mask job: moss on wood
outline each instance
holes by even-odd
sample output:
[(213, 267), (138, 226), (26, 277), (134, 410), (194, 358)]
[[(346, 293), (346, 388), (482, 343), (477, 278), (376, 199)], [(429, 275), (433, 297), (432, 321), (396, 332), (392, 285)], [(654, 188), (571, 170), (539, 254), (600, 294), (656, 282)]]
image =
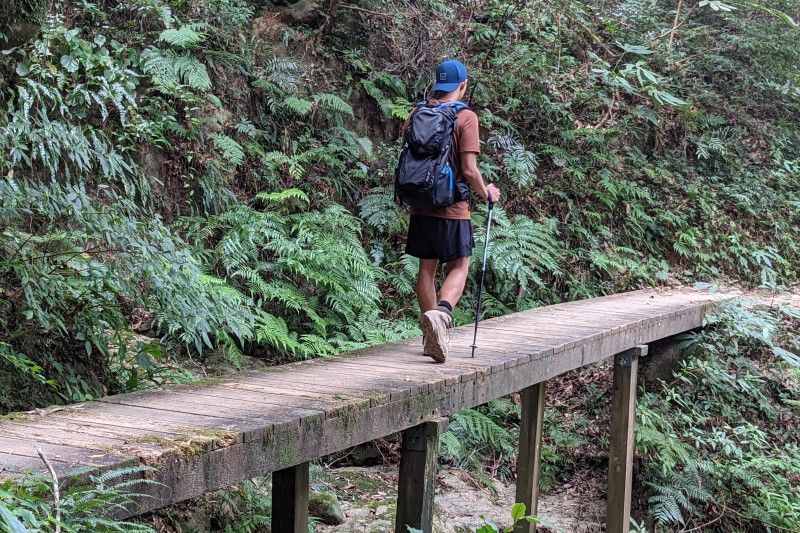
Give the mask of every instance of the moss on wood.
[(360, 421), (362, 416), (361, 410), (358, 405), (351, 404), (344, 406), (338, 410), (337, 425), (347, 439), (352, 438), (355, 432), (355, 429)]

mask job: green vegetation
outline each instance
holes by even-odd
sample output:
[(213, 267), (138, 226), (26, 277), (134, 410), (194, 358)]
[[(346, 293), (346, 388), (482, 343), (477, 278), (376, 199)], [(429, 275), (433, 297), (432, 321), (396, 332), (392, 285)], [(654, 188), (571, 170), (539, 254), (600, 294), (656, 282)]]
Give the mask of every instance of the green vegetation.
[(637, 448), (645, 459), (646, 500), (641, 502), (655, 524), (665, 527), (694, 528), (714, 520), (714, 531), (746, 531), (754, 527), (766, 531), (797, 531), (800, 527), (800, 436), (797, 429), (800, 416), (800, 344), (796, 335), (800, 310), (783, 308), (771, 314), (736, 303), (711, 319), (705, 331), (685, 336), (686, 357), (672, 379), (645, 393), (639, 402)]
[[(640, 0), (565, 2), (491, 0), (458, 2), (320, 2), (306, 15), (265, 2), (238, 0), (110, 0), (50, 2), (15, 0), (0, 8), (0, 283), (0, 413), (57, 403), (69, 403), (157, 384), (197, 380), (180, 364), (218, 352), (236, 365), (249, 355), (273, 362), (322, 356), (416, 334), (413, 287), (416, 262), (401, 252), (408, 217), (393, 201), (390, 184), (401, 124), (440, 59), (455, 56), (468, 64), (484, 136), (480, 166), (487, 180), (498, 183), (506, 199), (496, 211), (484, 306), (489, 315), (675, 281), (732, 281), (774, 289), (797, 282), (800, 262), (800, 43), (794, 1), (749, 2)], [(648, 456), (649, 492), (641, 504), (663, 526), (701, 523), (727, 511), (714, 527), (768, 524), (775, 530), (797, 524), (797, 509), (782, 499), (797, 482), (796, 450), (770, 429), (775, 419), (796, 406), (796, 373), (779, 384), (748, 366), (733, 352), (756, 344), (795, 365), (796, 354), (747, 332), (752, 317), (743, 314), (691, 340), (688, 363), (664, 392), (647, 391), (639, 445)], [(513, 403), (502, 401), (457, 417), (442, 447), (449, 461), (478, 469), (480, 459), (508, 457), (515, 415)], [(564, 469), (583, 440), (579, 420), (555, 432), (545, 454)], [(690, 411), (686, 421), (672, 417), (668, 434), (660, 423), (680, 399)], [(456, 321), (469, 322), (473, 296), (470, 283)], [(709, 460), (711, 452), (730, 455), (724, 472)], [(476, 207), (475, 228), (485, 227), (485, 209)], [(509, 477), (509, 464), (500, 461), (491, 473)], [(734, 467), (765, 473), (759, 483)], [(685, 484), (698, 477), (706, 482), (694, 493)], [(705, 452), (685, 458), (685, 443)]]
[[(168, 379), (192, 379), (169, 373), (168, 358), (220, 350), (236, 363), (243, 354), (271, 358), (318, 356), (415, 334), (413, 310), (414, 261), (401, 253), (406, 216), (392, 201), (391, 176), (400, 124), (440, 56), (458, 56), (469, 62), (485, 139), (480, 168), (508, 194), (497, 219), (489, 273), (486, 313), (499, 314), (544, 304), (677, 280), (724, 279), (774, 286), (796, 280), (798, 259), (798, 45), (788, 3), (765, 6), (704, 2), (682, 11), (673, 32), (674, 5), (636, 1), (596, 3), (591, 11), (577, 4), (468, 2), (453, 10), (429, 1), (417, 8), (366, 1), (357, 11), (342, 8), (305, 26), (287, 24), (241, 0), (213, 0), (198, 11), (182, 3), (130, 0), (123, 2), (61, 2), (52, 9), (36, 39), (2, 56), (0, 135), (0, 263), (3, 384), (32, 393), (0, 398), (4, 411), (24, 408), (19, 399), (33, 397), (39, 404), (87, 399)], [(414, 44), (404, 26), (438, 38)], [(472, 296), (468, 293), (456, 319), (467, 321)], [(118, 359), (135, 362), (144, 374), (113, 363)], [(474, 220), (480, 229), (484, 214), (480, 206)], [(319, 60), (304, 56), (307, 47)]]
[[(441, 459), (468, 470), (489, 488), (493, 488), (493, 477), (507, 482), (514, 478), (510, 469), (510, 459), (514, 455), (519, 438), (518, 429), (520, 406), (505, 398), (501, 398), (481, 407), (460, 412), (451, 417), (450, 430), (441, 436), (439, 453)], [(490, 465), (487, 470), (483, 465)]]
[(150, 470), (147, 466), (114, 470), (100, 474), (91, 474), (87, 472), (75, 472), (76, 476), (87, 475), (90, 484), (61, 489), (54, 505), (53, 480), (33, 473), (21, 480), (6, 480), (0, 484), (0, 530), (4, 533), (48, 533), (59, 531), (74, 533), (86, 532), (99, 533), (154, 533), (153, 529), (137, 523), (116, 521), (108, 518), (113, 512), (134, 501), (136, 485), (153, 482), (141, 477)]

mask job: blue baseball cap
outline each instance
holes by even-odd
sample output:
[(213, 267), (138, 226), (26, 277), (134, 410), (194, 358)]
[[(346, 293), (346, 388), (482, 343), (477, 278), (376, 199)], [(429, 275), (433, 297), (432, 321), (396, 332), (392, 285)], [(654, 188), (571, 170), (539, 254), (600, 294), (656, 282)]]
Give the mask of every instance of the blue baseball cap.
[(467, 71), (464, 65), (460, 62), (456, 60), (447, 60), (440, 64), (436, 71), (436, 82), (432, 89), (434, 91), (444, 91), (448, 93), (456, 90), (463, 81), (467, 80)]

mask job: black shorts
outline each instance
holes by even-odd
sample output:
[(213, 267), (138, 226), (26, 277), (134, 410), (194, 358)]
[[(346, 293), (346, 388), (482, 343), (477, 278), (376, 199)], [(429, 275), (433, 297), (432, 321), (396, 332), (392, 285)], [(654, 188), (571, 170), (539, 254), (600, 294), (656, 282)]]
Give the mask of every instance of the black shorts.
[(457, 220), (419, 215), (412, 215), (409, 227), (406, 248), (406, 253), (412, 256), (423, 259), (437, 259), (443, 262), (451, 261), (459, 258), (471, 256), (474, 244), (472, 224), (470, 220)]

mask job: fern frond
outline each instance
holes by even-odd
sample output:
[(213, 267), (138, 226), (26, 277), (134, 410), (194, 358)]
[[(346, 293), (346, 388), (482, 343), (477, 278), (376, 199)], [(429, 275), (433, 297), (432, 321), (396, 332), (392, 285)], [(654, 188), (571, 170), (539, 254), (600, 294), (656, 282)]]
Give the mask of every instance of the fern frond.
[(313, 110), (313, 105), (310, 101), (293, 96), (289, 96), (281, 101), (279, 105), (280, 108), (285, 109), (299, 116), (305, 116)]
[(230, 137), (224, 134), (218, 133), (213, 133), (210, 135), (213, 140), (216, 147), (221, 150), (225, 159), (237, 166), (243, 164), (245, 157), (244, 150), (240, 144)]
[(159, 41), (164, 42), (172, 46), (184, 49), (194, 48), (201, 44), (206, 39), (206, 35), (199, 30), (208, 28), (208, 24), (193, 24), (186, 26), (182, 26), (176, 29), (167, 29), (161, 32), (159, 36)]
[(320, 108), (326, 109), (334, 113), (343, 114), (353, 117), (354, 113), (352, 107), (338, 96), (330, 93), (320, 93), (312, 96), (313, 99)]

